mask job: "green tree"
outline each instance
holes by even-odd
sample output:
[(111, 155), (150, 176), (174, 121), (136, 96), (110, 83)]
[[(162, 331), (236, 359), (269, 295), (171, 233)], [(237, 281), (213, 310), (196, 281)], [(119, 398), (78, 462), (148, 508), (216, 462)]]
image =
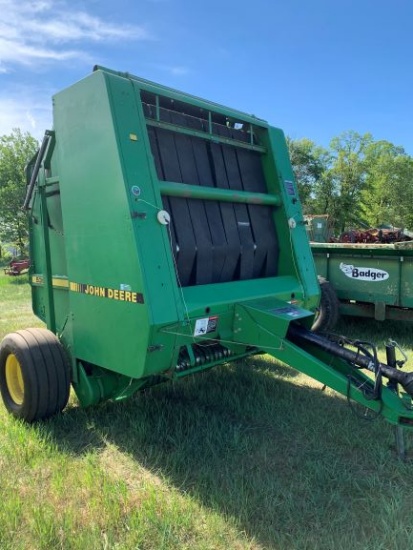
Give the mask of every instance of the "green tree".
[(314, 198), (312, 202), (313, 210), (312, 208), (312, 213), (317, 214), (328, 214), (335, 225), (335, 221), (339, 218), (339, 189), (336, 181), (332, 173), (331, 166), (325, 170), (320, 178), (316, 183), (314, 187)]
[(403, 148), (384, 140), (375, 141), (369, 133), (363, 135), (353, 131), (348, 131), (332, 139), (329, 150), (322, 149), (309, 139), (294, 140), (287, 138), (290, 156), (304, 212), (308, 214), (328, 214), (334, 223), (336, 233), (340, 233), (352, 226), (370, 225), (375, 227), (384, 223), (403, 228), (413, 229), (413, 158), (406, 154)]
[(295, 140), (287, 137), (287, 143), (290, 157), (298, 190), (303, 207), (304, 213), (320, 213), (314, 212), (315, 204), (314, 206), (315, 190), (317, 186), (327, 170), (330, 158), (328, 151), (317, 145), (311, 140), (306, 138)]
[(0, 137), (0, 240), (4, 242), (10, 242), (16, 245), (23, 254), (25, 244), (27, 241), (28, 230), (27, 223), (27, 217), (21, 208), (24, 198), (26, 189), (25, 170), (25, 166), (30, 159), (34, 156), (38, 148), (38, 144), (35, 138), (28, 133), (23, 133), (18, 129), (14, 129), (10, 135), (4, 135)]
[(400, 227), (412, 227), (413, 212), (411, 207), (413, 196), (413, 159), (405, 153), (403, 148), (384, 140), (371, 143), (366, 151), (367, 177), (367, 185), (362, 197), (364, 214), (370, 225), (375, 226), (385, 223)]
[(371, 134), (367, 134), (361, 135), (353, 131), (347, 131), (332, 140), (330, 144), (331, 152), (333, 160), (328, 175), (332, 182), (332, 187), (336, 195), (336, 228), (340, 231), (344, 231), (348, 222), (355, 220), (363, 221), (362, 195), (367, 186), (367, 171), (368, 165), (366, 161), (366, 154), (367, 148), (372, 144), (372, 138)]
[(397, 158), (395, 163), (396, 165), (395, 169), (398, 176), (393, 187), (393, 196), (390, 202), (391, 207), (390, 216), (390, 224), (413, 231), (413, 157), (404, 155)]

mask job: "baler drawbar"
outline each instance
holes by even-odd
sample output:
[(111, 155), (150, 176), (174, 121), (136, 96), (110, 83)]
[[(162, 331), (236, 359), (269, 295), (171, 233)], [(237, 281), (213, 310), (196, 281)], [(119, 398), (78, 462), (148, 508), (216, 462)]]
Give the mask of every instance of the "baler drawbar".
[[(0, 388), (7, 411), (29, 422), (48, 417), (65, 409), (71, 385), (82, 406), (126, 398), (138, 390), (169, 379), (179, 378), (217, 365), (259, 353), (267, 353), (386, 418), (392, 425), (413, 427), (413, 374), (401, 373), (393, 345), (388, 346), (388, 364), (379, 363), (374, 345), (314, 334), (310, 331), (321, 295), (283, 132), (252, 116), (133, 76), (96, 66), (94, 73), (53, 97), (53, 130), (47, 131), (40, 150), (27, 167), (28, 190), (24, 206), (30, 219), (30, 276), (34, 313), (47, 324), (47, 329), (26, 329), (7, 335), (0, 345)], [(382, 385), (382, 376), (390, 381)]]
[[(410, 397), (413, 397), (413, 373), (405, 373), (398, 370), (394, 367), (380, 362), (370, 353), (365, 348), (366, 343), (356, 341), (350, 343), (358, 349), (354, 351), (346, 348), (342, 345), (296, 325), (292, 324), (289, 329), (289, 338), (294, 342), (303, 347), (307, 344), (312, 344), (336, 357), (338, 357), (359, 368), (363, 368), (380, 375), (384, 375), (390, 381), (400, 385)], [(359, 350), (363, 350), (362, 354)]]

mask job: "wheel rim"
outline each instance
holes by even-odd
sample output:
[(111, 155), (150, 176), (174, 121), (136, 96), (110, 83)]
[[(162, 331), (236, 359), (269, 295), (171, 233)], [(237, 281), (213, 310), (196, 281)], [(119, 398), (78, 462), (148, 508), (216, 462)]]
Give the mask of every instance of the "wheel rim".
[(24, 384), (22, 372), (20, 364), (18, 360), (14, 354), (9, 354), (6, 360), (5, 371), (5, 377), (7, 386), (10, 396), (14, 402), (18, 405), (22, 405), (24, 397)]

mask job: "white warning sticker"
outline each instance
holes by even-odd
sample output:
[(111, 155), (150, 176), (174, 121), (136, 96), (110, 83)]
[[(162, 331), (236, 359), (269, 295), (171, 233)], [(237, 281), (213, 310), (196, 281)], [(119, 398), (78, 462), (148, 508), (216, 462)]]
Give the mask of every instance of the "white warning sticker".
[(217, 315), (212, 317), (204, 318), (196, 320), (194, 332), (194, 336), (201, 336), (211, 332), (215, 332), (217, 329), (218, 319)]
[(208, 324), (209, 318), (205, 318), (201, 319), (198, 319), (195, 324), (194, 336), (199, 336), (207, 333)]

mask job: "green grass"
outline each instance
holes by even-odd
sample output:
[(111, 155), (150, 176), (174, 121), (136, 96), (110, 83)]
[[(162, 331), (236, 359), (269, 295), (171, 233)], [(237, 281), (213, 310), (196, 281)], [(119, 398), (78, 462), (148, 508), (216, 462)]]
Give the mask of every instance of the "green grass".
[(30, 289), (28, 284), (28, 275), (14, 276), (4, 276), (0, 271), (0, 339), (7, 333), (22, 328), (27, 328), (33, 326), (42, 326), (38, 319), (33, 315), (31, 307)]
[[(320, 384), (264, 356), (218, 367), (207, 372), (148, 390), (120, 404), (108, 403), (88, 409), (80, 409), (72, 395), (65, 413), (44, 423), (28, 426), (11, 418), (0, 405), (0, 550), (37, 549), (214, 549), (381, 550), (413, 548), (413, 466), (395, 459), (393, 429), (381, 419), (369, 423), (358, 419), (350, 410), (344, 398), (329, 390), (322, 392)], [(0, 275), (0, 337), (11, 330), (42, 324), (31, 314), (29, 285)], [(390, 335), (412, 353), (411, 328), (401, 323), (377, 323), (365, 321), (343, 321), (338, 330), (357, 338), (372, 339), (381, 345)]]

